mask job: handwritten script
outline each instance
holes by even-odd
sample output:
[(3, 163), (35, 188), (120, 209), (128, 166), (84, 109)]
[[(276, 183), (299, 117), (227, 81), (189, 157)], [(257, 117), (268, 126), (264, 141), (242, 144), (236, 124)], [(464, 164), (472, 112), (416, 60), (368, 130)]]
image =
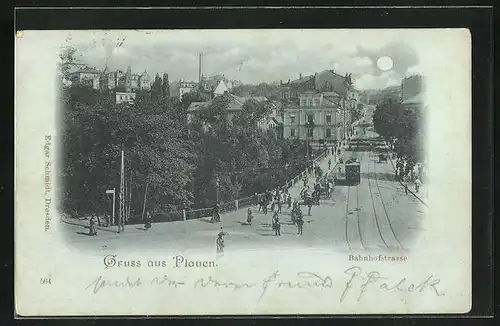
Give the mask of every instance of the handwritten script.
[(405, 277), (398, 279), (392, 279), (383, 276), (380, 272), (374, 271), (365, 272), (359, 267), (355, 266), (345, 270), (342, 275), (343, 281), (334, 286), (332, 277), (308, 271), (299, 272), (291, 279), (285, 278), (278, 270), (261, 280), (254, 282), (238, 282), (230, 280), (223, 280), (210, 276), (193, 280), (174, 280), (167, 275), (157, 276), (146, 280), (140, 277), (131, 277), (127, 276), (121, 279), (107, 279), (100, 275), (84, 288), (96, 294), (107, 289), (132, 289), (146, 286), (160, 288), (189, 288), (200, 289), (204, 288), (223, 289), (235, 291), (253, 290), (257, 295), (257, 301), (261, 301), (269, 292), (277, 290), (298, 289), (317, 289), (327, 291), (336, 290), (339, 294), (339, 301), (342, 302), (350, 297), (359, 302), (368, 291), (421, 293), (428, 290), (439, 297), (446, 294), (439, 289), (440, 279), (431, 274), (415, 282), (410, 281)]

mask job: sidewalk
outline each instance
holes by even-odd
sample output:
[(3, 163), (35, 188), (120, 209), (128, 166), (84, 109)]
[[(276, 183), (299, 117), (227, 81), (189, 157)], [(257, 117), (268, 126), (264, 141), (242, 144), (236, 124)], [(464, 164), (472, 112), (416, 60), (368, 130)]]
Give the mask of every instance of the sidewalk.
[[(428, 185), (421, 183), (418, 193), (415, 193), (415, 186), (413, 182), (408, 182), (408, 192), (412, 195), (418, 200), (426, 206), (427, 206), (427, 204), (424, 199), (428, 199)], [(393, 172), (396, 173), (396, 167), (395, 165), (392, 157), (394, 153), (389, 146), (388, 146), (386, 142), (385, 145), (387, 149), (391, 155), (387, 155), (393, 169)], [(399, 184), (400, 184), (403, 191), (405, 187), (403, 183), (398, 179)]]
[[(87, 218), (78, 219), (76, 218), (70, 218), (63, 216), (61, 216), (61, 221), (64, 223), (76, 226), (85, 227), (83, 228), (89, 229), (89, 219)], [(99, 226), (96, 221), (95, 228), (98, 230), (114, 233), (118, 233), (117, 230), (118, 230), (118, 226), (111, 226), (109, 227)]]

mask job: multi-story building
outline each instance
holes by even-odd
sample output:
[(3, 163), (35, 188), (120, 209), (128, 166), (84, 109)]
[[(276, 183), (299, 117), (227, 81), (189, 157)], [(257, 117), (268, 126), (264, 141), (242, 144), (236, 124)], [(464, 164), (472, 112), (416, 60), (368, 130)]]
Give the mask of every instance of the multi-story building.
[(284, 115), (283, 128), (284, 138), (309, 139), (313, 144), (339, 142), (352, 134), (351, 117), (352, 110), (356, 109), (359, 99), (358, 91), (353, 86), (350, 73), (342, 76), (331, 70), (325, 70), (319, 73), (304, 77), (300, 74), (299, 79), (285, 83), (280, 82)]
[(86, 86), (91, 87), (94, 89), (100, 89), (100, 78), (101, 72), (93, 67), (87, 67), (76, 71), (70, 74), (69, 78), (72, 84)]
[(170, 84), (169, 93), (170, 91), (170, 96), (173, 97), (177, 98), (180, 100), (182, 100), (183, 95), (197, 89), (198, 87), (198, 83), (194, 82), (178, 80)]
[(149, 90), (150, 88), (151, 79), (149, 75), (146, 70), (142, 73), (132, 73), (129, 65), (126, 72), (119, 69), (115, 71), (108, 71), (107, 66), (104, 70), (100, 75), (100, 90), (115, 90), (131, 92), (131, 91), (144, 90)]
[(132, 92), (115, 92), (115, 103), (118, 104), (126, 103), (128, 104), (132, 104), (135, 99), (136, 93)]
[(403, 79), (401, 85), (401, 99), (403, 107), (409, 109), (421, 109), (427, 106), (424, 85), (423, 86), (424, 81), (422, 76), (418, 75), (414, 75)]
[(401, 99), (403, 102), (412, 97), (413, 97), (422, 92), (422, 88), (423, 84), (422, 76), (418, 75), (413, 75), (403, 79), (401, 85)]
[(343, 131), (347, 128), (346, 124), (350, 119), (350, 115), (349, 110), (345, 109), (345, 99), (334, 92), (305, 91), (299, 94), (299, 105), (294, 104), (288, 105), (284, 108), (283, 131), (284, 138), (293, 139), (310, 140), (314, 143), (322, 140), (327, 143), (331, 143), (343, 139)]

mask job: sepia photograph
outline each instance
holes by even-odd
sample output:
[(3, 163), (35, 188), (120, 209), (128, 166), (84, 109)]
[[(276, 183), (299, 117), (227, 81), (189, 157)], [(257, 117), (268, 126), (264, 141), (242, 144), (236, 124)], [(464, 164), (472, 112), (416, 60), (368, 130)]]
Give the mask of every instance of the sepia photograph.
[(41, 316), (338, 314), (467, 312), (471, 303), (471, 33), (464, 29), (330, 29), (180, 30), (132, 30), (18, 31), (16, 37), (16, 309), (19, 314)]

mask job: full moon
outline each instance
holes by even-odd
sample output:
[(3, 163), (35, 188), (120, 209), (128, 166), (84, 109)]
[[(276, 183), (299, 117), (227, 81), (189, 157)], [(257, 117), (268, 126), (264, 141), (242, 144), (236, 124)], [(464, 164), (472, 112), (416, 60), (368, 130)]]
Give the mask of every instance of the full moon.
[(383, 71), (387, 71), (391, 69), (393, 66), (393, 61), (390, 57), (386, 56), (385, 56), (378, 58), (377, 64), (378, 68)]

